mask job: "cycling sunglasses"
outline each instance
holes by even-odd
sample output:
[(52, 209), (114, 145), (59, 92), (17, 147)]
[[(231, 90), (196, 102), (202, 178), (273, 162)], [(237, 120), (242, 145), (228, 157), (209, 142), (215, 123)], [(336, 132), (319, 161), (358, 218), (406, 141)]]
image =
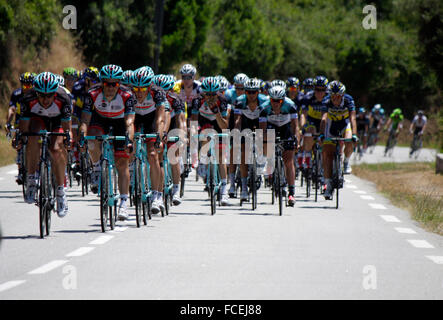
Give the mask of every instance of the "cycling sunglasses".
[(31, 89), (33, 86), (33, 84), (22, 84), (22, 89), (27, 90), (27, 89)]
[(191, 80), (193, 77), (190, 75), (182, 75), (182, 79), (185, 80)]
[(148, 87), (134, 87), (132, 88), (134, 92), (146, 92), (148, 89)]
[(292, 91), (298, 91), (298, 87), (289, 87), (289, 90)]
[(283, 101), (283, 99), (271, 99), (271, 101), (278, 103), (282, 103)]
[(255, 90), (246, 90), (246, 94), (254, 94), (259, 92)]
[(119, 87), (120, 85), (120, 83), (118, 82), (110, 82), (104, 81), (103, 84), (106, 87)]
[(324, 88), (315, 88), (314, 90), (318, 92), (324, 92), (327, 90)]
[(235, 86), (235, 90), (245, 90), (244, 87), (239, 87)]
[(37, 92), (37, 94), (39, 97), (46, 98), (51, 98), (56, 94), (54, 93), (45, 93), (47, 94), (43, 93)]
[(206, 92), (205, 95), (208, 96), (214, 96), (218, 93), (216, 92)]

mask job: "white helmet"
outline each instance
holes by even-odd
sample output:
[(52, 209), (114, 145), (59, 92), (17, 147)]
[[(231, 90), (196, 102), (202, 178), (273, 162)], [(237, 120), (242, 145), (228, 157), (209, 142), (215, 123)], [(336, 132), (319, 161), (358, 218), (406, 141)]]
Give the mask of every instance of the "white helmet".
[(259, 79), (255, 78), (251, 78), (247, 80), (244, 85), (245, 86), (245, 90), (253, 90), (258, 91), (260, 88), (260, 84), (261, 84)]
[(249, 79), (247, 75), (243, 73), (240, 73), (235, 76), (234, 77), (234, 83), (236, 84), (240, 84), (244, 85), (247, 80)]
[(379, 104), (375, 104), (374, 107), (375, 110), (380, 110), (381, 109), (381, 105)]
[(280, 80), (276, 79), (278, 80), (273, 80), (271, 83), (271, 87), (278, 86), (280, 86), (284, 88), (285, 90), (286, 88), (286, 83), (282, 80)]
[(196, 69), (193, 65), (189, 64), (184, 64), (186, 65), (183, 65), (180, 71), (180, 72), (182, 75), (189, 74), (193, 76), (191, 77), (194, 77), (196, 73)]
[(268, 92), (271, 99), (284, 99), (286, 95), (286, 90), (284, 87), (280, 86), (274, 86), (270, 88)]

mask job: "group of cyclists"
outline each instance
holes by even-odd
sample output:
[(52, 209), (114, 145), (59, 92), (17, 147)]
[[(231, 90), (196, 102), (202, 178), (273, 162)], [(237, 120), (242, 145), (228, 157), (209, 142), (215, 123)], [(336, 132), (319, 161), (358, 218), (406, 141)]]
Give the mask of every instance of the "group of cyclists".
[[(283, 142), (282, 157), (288, 206), (295, 206), (295, 181), (301, 171), (304, 177), (311, 175), (314, 149), (321, 147), (321, 159), (317, 159), (321, 168), (321, 188), (326, 200), (331, 200), (333, 188), (331, 181), (336, 144), (332, 138), (343, 138), (343, 174), (353, 172), (349, 161), (359, 140), (364, 150), (377, 143), (378, 133), (384, 128), (397, 135), (402, 126), (403, 117), (401, 109), (394, 109), (386, 122), (384, 109), (377, 103), (369, 113), (364, 107), (356, 108), (353, 97), (346, 92), (345, 85), (337, 80), (330, 81), (322, 75), (306, 79), (301, 83), (297, 77), (289, 77), (286, 81), (280, 80), (266, 81), (240, 73), (234, 76), (232, 84), (222, 75), (197, 78), (197, 70), (192, 64), (184, 64), (180, 70), (181, 80), (170, 74), (157, 74), (148, 66), (125, 71), (120, 66), (109, 64), (101, 68), (89, 67), (80, 72), (72, 67), (64, 69), (62, 75), (45, 72), (38, 74), (27, 72), (20, 76), (21, 87), (12, 93), (6, 124), (8, 133), (15, 125), (18, 129), (13, 146), (19, 151), (26, 144), (26, 163), (18, 161), (19, 166), (26, 166), (26, 178), (18, 174), (17, 183), (26, 185), (25, 201), (30, 204), (37, 203), (39, 149), (39, 137), (24, 135), (44, 130), (66, 134), (51, 137), (49, 149), (55, 182), (56, 210), (59, 217), (63, 217), (68, 213), (67, 188), (67, 166), (72, 166), (75, 176), (79, 178), (86, 173), (80, 169), (80, 153), (84, 151), (87, 144), (92, 170), (90, 188), (93, 193), (99, 192), (102, 148), (99, 140), (84, 141), (86, 136), (116, 135), (127, 138), (113, 143), (119, 195), (118, 220), (127, 220), (134, 158), (134, 137), (137, 132), (156, 135), (145, 140), (152, 193), (150, 209), (154, 215), (164, 210), (164, 173), (163, 161), (164, 143), (171, 147), (174, 143), (167, 140), (168, 133), (177, 129), (188, 134), (180, 137), (182, 146), (187, 146), (190, 152), (189, 164), (185, 158), (171, 165), (172, 179), (172, 204), (181, 205), (180, 182), (188, 176), (182, 174), (185, 167), (194, 168), (202, 178), (206, 180), (205, 164), (200, 161), (198, 150), (189, 149), (191, 137), (211, 129), (219, 133), (263, 129), (263, 156), (267, 159), (268, 130), (274, 130), (275, 136)], [(241, 187), (240, 200), (249, 200), (248, 167), (245, 157), (245, 139), (241, 139), (241, 160), (238, 166), (233, 159), (233, 152), (226, 152), (235, 146), (231, 136), (228, 140), (216, 140), (216, 152), (220, 182), (220, 204), (227, 206), (231, 198), (236, 197), (236, 188)], [(414, 135), (422, 135), (426, 125), (426, 116), (419, 110), (410, 127)], [(204, 148), (205, 141), (197, 148)], [(73, 159), (69, 162), (69, 151)]]

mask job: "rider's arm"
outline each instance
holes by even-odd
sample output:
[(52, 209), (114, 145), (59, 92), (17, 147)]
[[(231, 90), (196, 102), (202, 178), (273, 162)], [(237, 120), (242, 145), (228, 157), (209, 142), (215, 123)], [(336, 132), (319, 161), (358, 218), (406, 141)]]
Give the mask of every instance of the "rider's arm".
[(129, 140), (133, 141), (134, 133), (134, 126), (135, 114), (126, 114), (125, 116), (125, 120), (126, 130), (128, 133)]
[(231, 109), (229, 110), (227, 110), (227, 112), (226, 116), (223, 116), (221, 112), (220, 108), (219, 108), (217, 113), (215, 114), (217, 123), (222, 130), (228, 128), (228, 120), (227, 120), (231, 113)]
[(328, 116), (328, 112), (324, 112), (322, 116), (322, 118), (320, 124), (320, 134), (323, 134), (324, 136), (325, 132), (326, 124)]
[(157, 106), (156, 115), (155, 125), (156, 127), (156, 132), (160, 133), (162, 135), (164, 131), (165, 125), (165, 108), (164, 104), (158, 107)]
[(16, 114), (16, 107), (14, 106), (10, 106), (8, 110), (6, 121), (7, 124), (10, 124), (11, 123), (13, 119), (15, 114)]
[(356, 116), (356, 111), (355, 110), (350, 112), (350, 116), (352, 129), (352, 134), (355, 135), (357, 134)]

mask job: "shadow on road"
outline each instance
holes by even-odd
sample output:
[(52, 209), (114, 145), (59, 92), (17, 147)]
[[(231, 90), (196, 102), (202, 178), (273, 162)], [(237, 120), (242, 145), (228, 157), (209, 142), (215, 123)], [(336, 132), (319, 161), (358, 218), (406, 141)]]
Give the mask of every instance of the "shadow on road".
[(1, 237), (1, 240), (18, 240), (35, 239), (39, 239), (41, 238), (37, 235), (28, 235), (26, 236), (5, 236)]

